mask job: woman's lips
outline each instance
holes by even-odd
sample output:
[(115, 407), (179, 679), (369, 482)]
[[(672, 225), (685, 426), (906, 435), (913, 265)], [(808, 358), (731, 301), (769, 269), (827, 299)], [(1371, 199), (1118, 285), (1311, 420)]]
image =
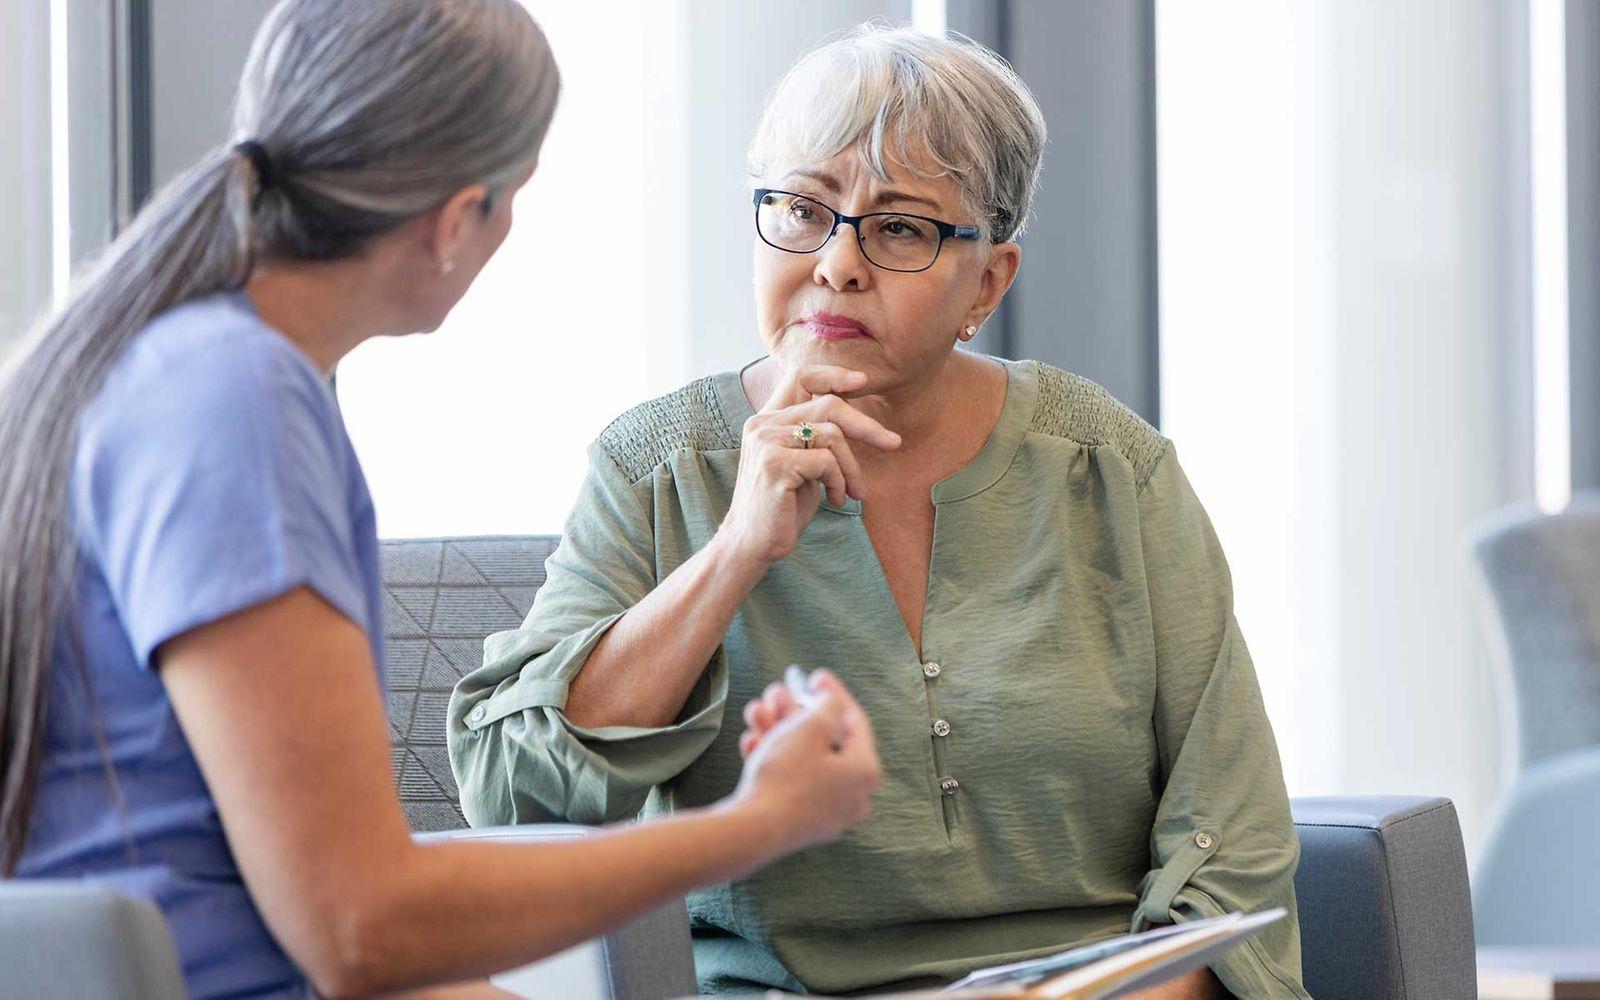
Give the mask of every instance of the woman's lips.
[(872, 333), (866, 325), (849, 317), (825, 313), (814, 313), (803, 321), (804, 325), (813, 336), (823, 341), (839, 341), (858, 338), (872, 338)]

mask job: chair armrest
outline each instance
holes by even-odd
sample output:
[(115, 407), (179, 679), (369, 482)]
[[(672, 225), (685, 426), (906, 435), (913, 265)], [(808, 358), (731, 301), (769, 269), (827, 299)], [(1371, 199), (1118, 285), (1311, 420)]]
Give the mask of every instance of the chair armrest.
[(1295, 882), (1301, 927), (1304, 981), (1308, 991), (1321, 1000), (1392, 998), (1422, 1000), (1476, 997), (1476, 965), (1473, 924), (1464, 847), (1453, 803), (1443, 798), (1372, 796), (1300, 798), (1291, 803), (1302, 856)]
[(0, 992), (7, 996), (88, 1000), (115, 1000), (130, 997), (140, 1000), (182, 1000), (187, 994), (171, 933), (159, 909), (148, 900), (130, 898), (112, 890), (73, 880), (0, 880)]
[[(687, 911), (681, 898), (641, 916), (604, 936), (538, 962), (491, 977), (497, 986), (524, 997), (560, 997), (572, 1000), (664, 1000), (698, 993)], [(559, 823), (457, 830), (415, 835), (419, 843), (466, 839), (531, 843), (579, 838), (598, 832), (595, 828)], [(539, 905), (538, 898), (528, 900), (531, 907)]]

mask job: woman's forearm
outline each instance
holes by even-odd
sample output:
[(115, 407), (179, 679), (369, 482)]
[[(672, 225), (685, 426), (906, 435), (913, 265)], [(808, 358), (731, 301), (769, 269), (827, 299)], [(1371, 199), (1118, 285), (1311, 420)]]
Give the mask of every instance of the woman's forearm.
[(352, 972), (349, 993), (495, 973), (572, 946), (699, 885), (742, 877), (781, 851), (781, 833), (761, 809), (742, 803), (683, 813), (662, 821), (542, 845), (463, 841), (415, 845), (395, 864), (389, 877), (353, 905), (348, 936), (353, 952), (338, 964)]
[(654, 728), (670, 725), (675, 720), (731, 624), (742, 602), (767, 570), (767, 564), (742, 553), (720, 533), (619, 619), (598, 643), (570, 685), (565, 712), (570, 721), (582, 727), (623, 726)]

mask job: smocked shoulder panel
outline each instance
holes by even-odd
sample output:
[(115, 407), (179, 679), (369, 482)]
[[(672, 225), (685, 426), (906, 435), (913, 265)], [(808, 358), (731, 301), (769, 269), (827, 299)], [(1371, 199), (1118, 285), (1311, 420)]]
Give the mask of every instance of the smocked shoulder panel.
[(1048, 365), (1039, 363), (1039, 397), (1030, 432), (1065, 438), (1087, 445), (1115, 448), (1134, 468), (1137, 484), (1142, 490), (1167, 447), (1167, 440), (1151, 425), (1093, 381)]
[(662, 397), (640, 404), (613, 421), (599, 436), (599, 443), (631, 480), (637, 482), (647, 476), (679, 450), (687, 449), (699, 452), (738, 448), (740, 443), (738, 431), (730, 426), (723, 411), (712, 378), (702, 378)]

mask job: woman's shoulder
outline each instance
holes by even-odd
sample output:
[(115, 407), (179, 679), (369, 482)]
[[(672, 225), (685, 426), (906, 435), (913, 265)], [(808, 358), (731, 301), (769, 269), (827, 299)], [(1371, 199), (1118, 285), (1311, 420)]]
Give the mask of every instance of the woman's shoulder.
[(231, 410), (278, 402), (287, 394), (302, 396), (319, 409), (332, 402), (326, 379), (299, 349), (258, 317), (241, 293), (219, 293), (186, 302), (157, 316), (137, 334), (113, 367), (99, 396), (127, 404), (142, 400), (162, 400), (167, 408), (213, 405)]
[(730, 380), (737, 387), (737, 373), (724, 373), (699, 379), (667, 394), (634, 406), (613, 421), (600, 434), (596, 443), (634, 483), (643, 479), (678, 452), (685, 449), (700, 453), (737, 449), (740, 444), (740, 428), (733, 425), (728, 396)]
[(1030, 433), (1065, 439), (1084, 445), (1112, 449), (1122, 456), (1132, 468), (1141, 487), (1147, 481), (1170, 444), (1159, 431), (1100, 385), (1087, 378), (1041, 362), (1025, 362), (1037, 372), (1038, 397), (1029, 429)]
[(209, 463), (237, 451), (237, 461), (261, 461), (269, 445), (288, 456), (313, 438), (337, 445), (342, 439), (342, 427), (328, 382), (303, 353), (232, 295), (223, 294), (190, 301), (156, 317), (129, 342), (78, 421), (78, 462), (99, 465), (110, 458), (125, 462), (129, 454), (155, 452), (174, 465), (203, 454)]

